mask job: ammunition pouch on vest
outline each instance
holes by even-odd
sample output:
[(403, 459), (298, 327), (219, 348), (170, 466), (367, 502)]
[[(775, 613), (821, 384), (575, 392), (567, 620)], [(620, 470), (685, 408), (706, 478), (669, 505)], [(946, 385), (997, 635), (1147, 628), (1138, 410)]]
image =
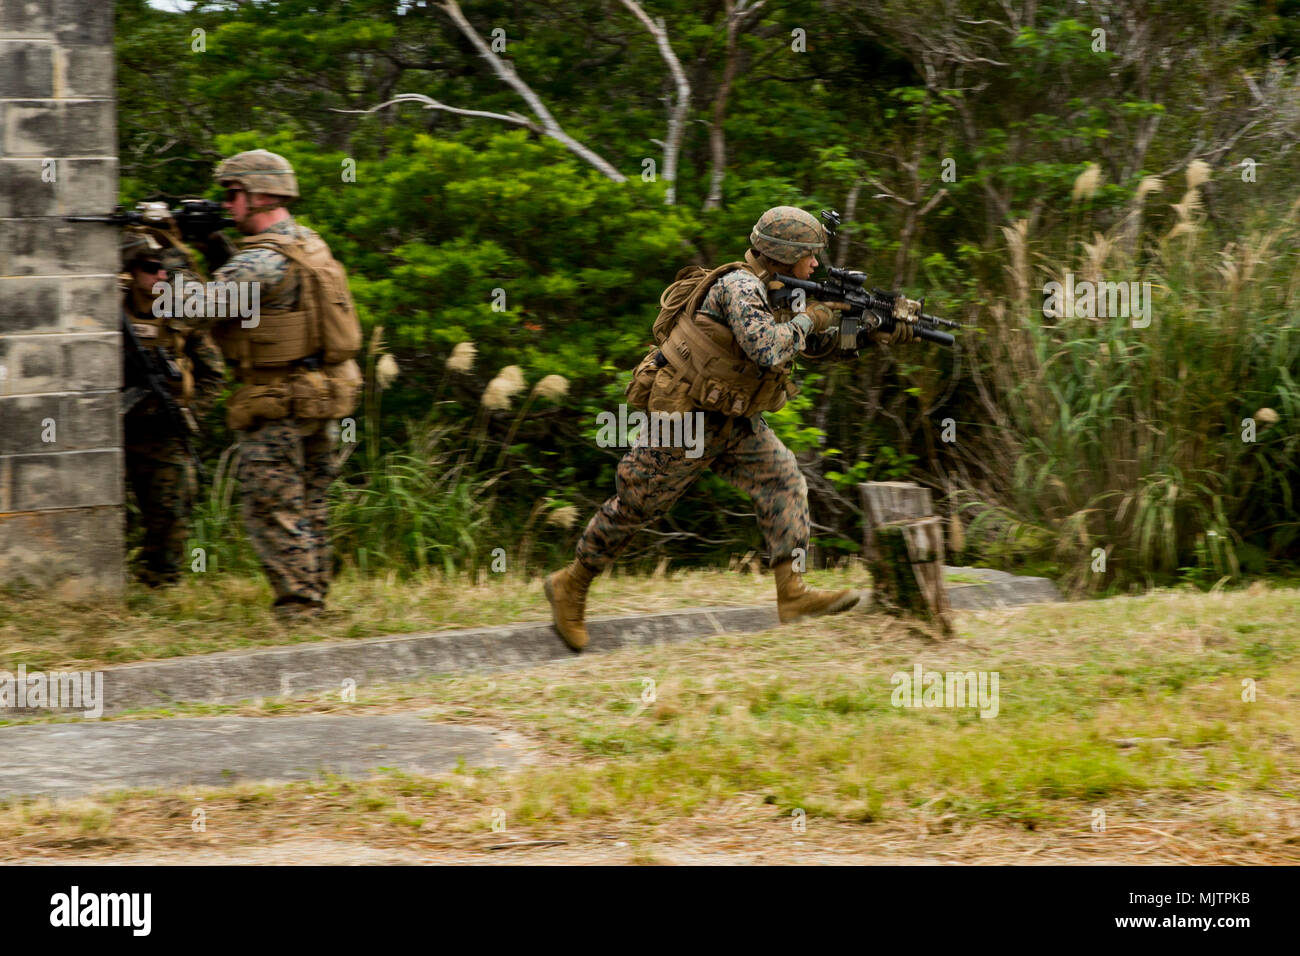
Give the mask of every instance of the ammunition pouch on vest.
[(234, 393), (227, 405), (227, 423), (232, 430), (247, 430), (262, 423), (290, 417), (303, 420), (324, 419), (336, 420), (350, 415), (358, 405), (364, 377), (354, 359), (317, 369), (297, 368), (290, 370), (252, 372), (243, 386)]
[(658, 361), (661, 354), (657, 348), (652, 350), (637, 366), (625, 391), (628, 406), (635, 409), (646, 409), (650, 394), (658, 372), (660, 368)]
[(626, 390), (629, 403), (634, 407), (666, 413), (700, 410), (720, 413), (729, 417), (750, 417), (764, 411), (776, 411), (798, 392), (791, 378), (791, 363), (767, 370), (751, 360), (740, 347), (728, 325), (699, 311), (715, 281), (740, 268), (764, 281), (758, 262), (747, 254), (746, 261), (729, 263), (710, 271), (694, 265), (680, 271), (675, 282), (666, 289), (660, 301), (661, 310), (653, 330), (659, 345), (638, 365)]
[(684, 411), (694, 409), (719, 412), (730, 417), (751, 417), (761, 412), (778, 410), (798, 391), (791, 378), (789, 365), (767, 370), (751, 360), (740, 347), (729, 327), (700, 312), (678, 321), (660, 349), (669, 364), (657, 372), (649, 398), (649, 411)]
[(245, 430), (250, 429), (265, 421), (272, 421), (289, 417), (292, 410), (291, 390), (286, 386), (246, 384), (234, 392), (227, 404), (227, 423), (232, 430)]
[(228, 404), (228, 423), (232, 429), (248, 429), (260, 422), (290, 417), (306, 420), (337, 419), (351, 414), (357, 406), (364, 378), (354, 358), (360, 346), (360, 327), (347, 286), (345, 272), (318, 235), (308, 230), (305, 236), (264, 233), (245, 239), (244, 248), (272, 248), (291, 261), (283, 282), (261, 296), (274, 301), (291, 277), (299, 279), (299, 308), (261, 310), (256, 324), (245, 328), (243, 320), (224, 323), (213, 333), (224, 353), (236, 364), (236, 377), (244, 384)]

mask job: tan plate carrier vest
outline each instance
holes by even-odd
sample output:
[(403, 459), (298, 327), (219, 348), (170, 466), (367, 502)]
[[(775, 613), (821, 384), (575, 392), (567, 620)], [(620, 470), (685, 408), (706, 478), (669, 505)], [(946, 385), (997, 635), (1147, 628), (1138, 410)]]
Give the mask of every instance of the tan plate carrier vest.
[[(258, 419), (273, 420), (292, 416), (299, 419), (338, 419), (355, 411), (363, 379), (354, 357), (360, 351), (361, 333), (342, 267), (333, 257), (326, 243), (313, 231), (303, 238), (273, 232), (254, 235), (243, 240), (243, 249), (270, 248), (286, 256), (291, 264), (283, 280), (264, 295), (272, 299), (296, 272), (300, 282), (299, 309), (260, 309), (257, 325), (246, 329), (239, 320), (222, 323), (213, 334), (228, 359), (235, 365), (235, 376), (245, 386), (234, 393), (226, 409), (230, 428), (240, 430), (252, 427)], [(319, 354), (322, 360), (318, 371), (300, 366), (302, 360)]]
[[(661, 314), (654, 331), (660, 345), (639, 365), (627, 394), (632, 401), (644, 391), (647, 410), (654, 412), (685, 412), (696, 409), (721, 413), (729, 417), (751, 417), (761, 412), (779, 410), (798, 390), (791, 377), (793, 361), (774, 368), (763, 368), (746, 355), (728, 325), (699, 310), (716, 280), (739, 268), (764, 281), (756, 263), (736, 261), (707, 272), (700, 267), (686, 267), (661, 298)], [(669, 364), (656, 370), (655, 353), (660, 351)], [(683, 306), (677, 306), (688, 291), (690, 295)]]

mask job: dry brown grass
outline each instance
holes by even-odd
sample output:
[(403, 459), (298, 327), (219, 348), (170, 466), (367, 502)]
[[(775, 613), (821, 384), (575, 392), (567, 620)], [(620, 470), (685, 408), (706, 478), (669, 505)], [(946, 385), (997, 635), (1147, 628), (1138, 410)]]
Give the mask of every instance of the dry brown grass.
[[(372, 862), (1039, 862), (1300, 863), (1300, 650), (1293, 622), (1300, 616), (1300, 591), (1258, 590), (1214, 595), (1164, 591), (1144, 597), (961, 614), (957, 640), (939, 644), (860, 611), (765, 632), (583, 657), (516, 672), (360, 688), (354, 705), (324, 695), (227, 707), (173, 707), (184, 714), (424, 713), (440, 722), (472, 724), (518, 735), (532, 759), (517, 771), (473, 771), (426, 779), (391, 771), (377, 778), (94, 797), (68, 803), (41, 801), (0, 807), (0, 859), (91, 858), (127, 862), (347, 862), (348, 853)], [(929, 670), (997, 669), (1002, 675), (1000, 713), (993, 721), (953, 709), (901, 710), (889, 706), (890, 675), (917, 662)], [(639, 699), (645, 676), (656, 680), (657, 699), (647, 707)], [(189, 828), (195, 806), (207, 810), (206, 834)], [(492, 809), (505, 810), (508, 830), (492, 832)], [(1257, 681), (1255, 702), (1241, 700), (1243, 678)], [(795, 810), (805, 811), (806, 833), (792, 830)], [(1105, 814), (1105, 832), (1093, 832), (1097, 810)]]

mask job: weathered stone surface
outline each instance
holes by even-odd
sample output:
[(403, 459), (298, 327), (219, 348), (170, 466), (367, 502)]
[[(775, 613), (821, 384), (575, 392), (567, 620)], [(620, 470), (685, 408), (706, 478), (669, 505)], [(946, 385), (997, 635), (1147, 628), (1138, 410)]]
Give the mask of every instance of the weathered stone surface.
[(56, 16), (53, 2), (37, 0), (0, 0), (0, 32), (9, 35), (19, 34), (24, 35), (49, 36), (54, 28)]
[(0, 455), (46, 454), (63, 451), (79, 451), (115, 448), (121, 444), (120, 425), (120, 391), (106, 391), (97, 393), (53, 394), (29, 396), (0, 397), (0, 420), (6, 424), (0, 431)]
[(0, 218), (53, 216), (58, 214), (57, 182), (44, 180), (41, 173), (49, 166), (38, 159), (6, 159), (0, 156)]
[(1, 495), (8, 503), (6, 511), (37, 511), (61, 508), (79, 508), (106, 505), (122, 505), (124, 495), (122, 457), (120, 449), (104, 451), (65, 452), (11, 456), (3, 459), (8, 471), (8, 490)]
[(64, 356), (64, 387), (70, 390), (77, 391), (98, 390), (121, 387), (122, 375), (122, 349), (120, 332), (94, 335), (70, 334), (61, 337)]
[[(116, 202), (118, 176), (113, 58), (113, 4), (102, 0), (0, 0), (0, 422), (0, 577), (7, 581), (29, 580), (71, 597), (121, 589), (123, 578), (123, 494), (117, 390), (122, 385), (118, 298), (113, 277), (118, 265), (118, 231), (102, 224), (67, 224), (61, 216), (108, 213)], [(45, 440), (52, 420), (55, 441)]]
[(384, 766), (426, 775), (453, 770), (461, 760), (470, 767), (514, 767), (521, 761), (518, 747), (492, 731), (469, 727), (441, 725), (412, 715), (350, 717), (312, 715), (299, 717), (179, 719), (48, 724), (0, 728), (0, 798), (39, 795), (62, 797), (137, 787), (223, 786), (242, 781), (287, 781), (309, 779), (332, 773), (365, 776)]
[[(62, 216), (107, 214), (113, 210), (117, 201), (118, 168), (116, 158), (83, 158), (62, 160), (57, 163), (58, 186), (58, 215)], [(96, 224), (72, 224), (87, 229), (104, 229)], [(89, 268), (77, 271), (94, 271)]]
[[(98, 0), (41, 0), (46, 3), (52, 3), (55, 7), (53, 23), (56, 38), (62, 46), (89, 45), (111, 48), (113, 40), (113, 4)], [(113, 95), (110, 88), (106, 95)]]
[(89, 98), (104, 96), (105, 92), (113, 90), (114, 78), (113, 51), (111, 45), (74, 44), (61, 47), (55, 61), (55, 87), (59, 95)]
[[(58, 392), (62, 390), (63, 361), (64, 356), (59, 335), (11, 335), (0, 337), (0, 394), (7, 395)], [(0, 289), (4, 288), (4, 280), (0, 280)]]
[(96, 334), (56, 334), (0, 336), (0, 395), (100, 391), (120, 388), (122, 379), (121, 338), (118, 332)]
[[(0, 222), (0, 276), (54, 276), (62, 274), (83, 275), (97, 272), (104, 276), (115, 275), (119, 264), (119, 229), (107, 224), (102, 225), (71, 223), (56, 219), (17, 219)], [(69, 277), (63, 280), (63, 287), (81, 280)]]
[(7, 157), (30, 158), (80, 156), (114, 156), (116, 150), (114, 105), (113, 101), (104, 99), (59, 99), (47, 98), (0, 101), (0, 153)]
[[(116, 233), (107, 237), (112, 241), (102, 245), (93, 242), (86, 247), (94, 247), (95, 257), (87, 255), (86, 262), (101, 266), (111, 262), (103, 275), (64, 277), (61, 283), (61, 316), (64, 329), (70, 332), (119, 332), (121, 318), (117, 277), (114, 271), (119, 256)], [(121, 343), (119, 338), (113, 348), (121, 348)], [(105, 308), (105, 302), (112, 303), (113, 308)]]
[(3, 329), (9, 334), (51, 331), (57, 331), (60, 327), (59, 299), (60, 289), (60, 279), (55, 276), (38, 276), (0, 279), (0, 294), (4, 296)]
[(51, 43), (28, 39), (0, 39), (0, 98), (49, 98), (55, 96), (55, 48)]
[[(0, 515), (0, 580), (10, 583), (24, 582), (47, 588), (53, 596), (77, 600), (120, 591), (124, 580), (123, 512), (119, 506)], [(0, 458), (0, 488), (7, 487), (10, 458)], [(9, 511), (0, 501), (0, 511)]]

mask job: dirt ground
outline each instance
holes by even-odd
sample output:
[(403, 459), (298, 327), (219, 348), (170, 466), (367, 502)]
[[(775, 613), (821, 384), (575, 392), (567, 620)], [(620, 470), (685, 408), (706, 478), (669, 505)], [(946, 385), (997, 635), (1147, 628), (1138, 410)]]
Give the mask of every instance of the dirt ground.
[(211, 805), (213, 825), (201, 833), (191, 832), (187, 803), (177, 812), (164, 813), (167, 797), (143, 798), (140, 814), (154, 820), (171, 815), (172, 825), (125, 828), (126, 837), (81, 836), (6, 840), (0, 846), (0, 858), (9, 864), (198, 865), (943, 865), (1300, 865), (1300, 837), (1293, 805), (1280, 799), (1270, 806), (1252, 800), (1253, 815), (1273, 822), (1266, 830), (1227, 837), (1204, 824), (1221, 806), (1212, 798), (1159, 807), (1142, 804), (1113, 809), (1104, 831), (1095, 832), (1087, 824), (1071, 829), (1026, 830), (1001, 823), (962, 828), (944, 814), (931, 814), (921, 807), (906, 821), (857, 825), (811, 817), (798, 824), (755, 799), (722, 805), (670, 825), (640, 825), (603, 820), (499, 832), (458, 832), (429, 820), (413, 832), (358, 823), (311, 823), (299, 816), (299, 829), (286, 831), (283, 819), (223, 813), (220, 805)]

